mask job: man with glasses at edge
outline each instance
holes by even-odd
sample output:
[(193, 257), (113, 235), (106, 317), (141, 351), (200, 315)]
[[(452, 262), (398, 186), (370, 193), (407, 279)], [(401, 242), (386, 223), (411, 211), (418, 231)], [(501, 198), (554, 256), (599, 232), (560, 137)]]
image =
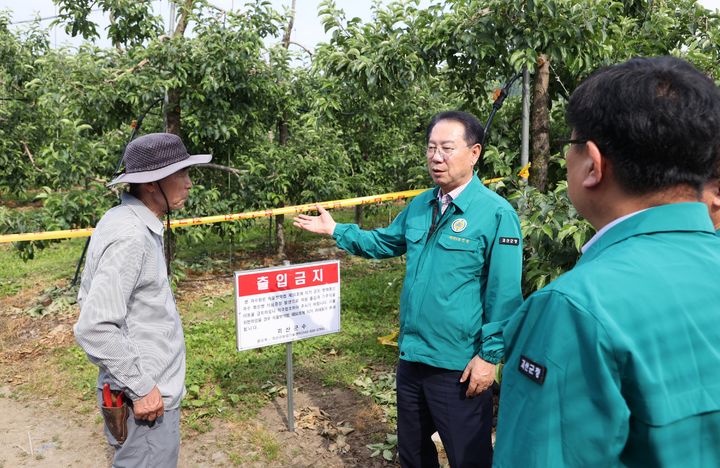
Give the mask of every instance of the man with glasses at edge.
[(294, 221), (295, 226), (316, 233), (332, 235), (339, 247), (353, 254), (369, 258), (388, 258), (406, 254), (406, 272), (400, 303), (399, 361), (397, 371), (398, 451), (401, 465), (405, 467), (438, 467), (438, 457), (431, 435), (437, 430), (452, 467), (489, 467), (492, 457), (491, 436), (493, 412), (492, 391), (496, 364), (503, 358), (504, 350), (501, 334), (506, 321), (522, 302), (521, 287), (522, 243), (518, 217), (508, 202), (484, 186), (474, 172), (474, 166), (480, 156), (483, 127), (474, 116), (464, 112), (450, 111), (434, 115), (427, 129), (427, 163), (430, 176), (437, 186), (413, 199), (388, 227), (367, 231), (353, 224), (337, 224), (326, 210), (318, 206), (319, 216), (299, 215)]
[[(709, 181), (705, 185), (703, 193), (703, 198), (707, 206), (708, 206), (709, 214), (716, 230), (716, 234), (720, 237), (720, 160), (719, 160)], [(717, 154), (720, 155), (720, 146), (717, 150)]]
[(596, 235), (582, 248), (583, 254), (573, 269), (529, 297), (505, 328), (506, 362), (503, 374), (494, 467), (720, 467), (720, 288), (717, 283), (720, 266), (720, 243), (700, 195), (716, 164), (715, 150), (720, 138), (720, 88), (686, 61), (672, 57), (636, 58), (598, 71), (574, 90), (566, 111), (573, 139), (566, 155), (569, 198), (579, 213), (597, 229)]

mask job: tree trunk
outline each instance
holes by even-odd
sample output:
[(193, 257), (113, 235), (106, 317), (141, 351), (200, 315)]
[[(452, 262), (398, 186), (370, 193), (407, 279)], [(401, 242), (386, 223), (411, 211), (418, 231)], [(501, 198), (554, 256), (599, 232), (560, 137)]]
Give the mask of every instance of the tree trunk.
[[(115, 38), (112, 38), (112, 46), (116, 48), (116, 50), (120, 51), (122, 50), (121, 43), (117, 42)], [(109, 13), (109, 20), (111, 25), (114, 25), (116, 21), (115, 22), (115, 18), (114, 11), (111, 9)]]
[(354, 211), (354, 223), (361, 227), (363, 219), (364, 205), (356, 205)]
[(285, 260), (286, 258), (285, 246), (284, 229), (284, 215), (279, 215), (275, 216), (276, 238), (276, 254), (279, 260)]
[[(163, 108), (163, 113), (165, 132), (180, 135), (181, 109), (180, 105), (181, 93), (180, 89), (167, 89), (165, 97), (165, 102)], [(173, 36), (183, 36), (188, 23), (188, 17), (193, 5), (193, 0), (187, 0), (181, 9), (181, 13), (179, 21)], [(170, 274), (170, 264), (174, 257), (175, 237), (168, 231), (167, 237), (170, 244), (169, 255), (167, 259), (168, 265), (168, 274)]]
[[(165, 132), (180, 135), (181, 119), (181, 111), (180, 102), (182, 95), (180, 89), (168, 89), (166, 93), (164, 111)], [(180, 7), (180, 16), (172, 37), (182, 37), (187, 27), (189, 19), (189, 15), (192, 9), (194, 0), (186, 0), (184, 4)]]
[[(276, 254), (279, 260), (286, 260), (284, 229), (284, 215), (278, 215), (275, 217), (276, 235)], [(287, 146), (289, 138), (289, 132), (287, 120), (287, 113), (283, 112), (281, 117), (278, 122), (278, 142), (280, 146)], [(289, 47), (291, 34), (295, 16), (295, 10), (296, 0), (292, 0), (289, 20), (283, 36), (282, 44), (286, 51)]]
[(533, 86), (533, 95), (531, 111), (532, 161), (529, 183), (540, 191), (544, 193), (548, 190), (548, 165), (550, 153), (549, 132), (550, 99), (548, 93), (550, 67), (549, 58), (544, 53), (538, 57), (538, 66), (535, 74)]
[(278, 123), (278, 141), (280, 146), (286, 146), (288, 142), (289, 138), (289, 132), (287, 120), (287, 116), (284, 111), (282, 116)]
[[(276, 253), (278, 260), (285, 260), (286, 258), (284, 232), (283, 226), (284, 220), (284, 215), (278, 215), (275, 217), (276, 233)], [(279, 146), (286, 146), (288, 142), (289, 136), (287, 121), (283, 112), (283, 118), (278, 123)]]
[(178, 37), (183, 36), (188, 24), (189, 19), (189, 15), (193, 7), (194, 0), (186, 0), (184, 4), (179, 8), (181, 8), (180, 17), (177, 24), (176, 28), (173, 34), (173, 37)]
[(178, 89), (169, 89), (166, 94), (164, 106), (164, 116), (165, 132), (177, 135), (180, 135), (181, 113), (181, 109), (180, 104), (181, 94)]

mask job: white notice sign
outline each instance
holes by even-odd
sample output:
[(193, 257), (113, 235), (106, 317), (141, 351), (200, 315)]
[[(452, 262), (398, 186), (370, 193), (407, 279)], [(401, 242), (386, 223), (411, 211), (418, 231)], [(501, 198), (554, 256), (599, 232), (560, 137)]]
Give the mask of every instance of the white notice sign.
[(340, 332), (340, 285), (339, 260), (334, 260), (246, 271), (235, 272), (235, 288), (237, 349), (240, 351), (332, 333)]

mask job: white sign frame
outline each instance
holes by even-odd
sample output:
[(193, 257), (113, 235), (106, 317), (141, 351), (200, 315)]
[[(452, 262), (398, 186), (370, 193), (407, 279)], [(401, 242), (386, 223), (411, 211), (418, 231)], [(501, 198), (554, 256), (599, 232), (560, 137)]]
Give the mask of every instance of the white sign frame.
[[(237, 351), (243, 351), (278, 344), (289, 343), (303, 339), (334, 333), (341, 332), (340, 315), (340, 260), (335, 260), (322, 261), (241, 271), (234, 272), (234, 290)], [(331, 276), (332, 270), (336, 271), (336, 281), (326, 280), (323, 275)], [(267, 292), (261, 291), (261, 287), (266, 287)], [(289, 272), (294, 272), (294, 277), (290, 277)], [(261, 281), (264, 276), (265, 282)]]

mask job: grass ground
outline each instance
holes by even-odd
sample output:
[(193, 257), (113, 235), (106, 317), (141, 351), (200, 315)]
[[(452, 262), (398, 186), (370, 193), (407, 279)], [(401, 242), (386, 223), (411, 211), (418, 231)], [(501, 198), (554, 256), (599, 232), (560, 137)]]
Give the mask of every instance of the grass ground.
[[(231, 249), (226, 242), (210, 235), (199, 243), (190, 242), (188, 234), (177, 232), (178, 276), (176, 294), (183, 321), (188, 355), (186, 385), (189, 391), (184, 403), (183, 422), (186, 436), (207, 432), (220, 423), (245, 425), (254, 420), (271, 401), (285, 392), (285, 345), (279, 345), (242, 352), (236, 352), (232, 271), (276, 264), (268, 245), (268, 223), (262, 220), (248, 224)], [(74, 343), (69, 328), (76, 319), (77, 307), (72, 300), (75, 291), (64, 291), (72, 276), (85, 239), (77, 239), (54, 244), (37, 252), (35, 259), (26, 263), (18, 258), (10, 245), (0, 245), (0, 314), (5, 325), (0, 325), (0, 378), (11, 385), (15, 398), (31, 398), (45, 394), (52, 388), (53, 404), (59, 408), (92, 414), (95, 410), (95, 387), (96, 369)], [(295, 378), (312, 387), (338, 389), (372, 397), (375, 387), (386, 396), (387, 388), (373, 385), (373, 380), (387, 378), (396, 360), (396, 349), (378, 344), (377, 337), (391, 333), (398, 325), (398, 301), (404, 266), (403, 259), (373, 261), (347, 256), (333, 248), (334, 242), (294, 229), (286, 219), (287, 253), (293, 263), (341, 257), (342, 332), (295, 342), (293, 346)], [(248, 442), (257, 446), (255, 457), (268, 462), (277, 459), (278, 442), (260, 429)], [(386, 205), (369, 211), (367, 226), (385, 225), (400, 210), (398, 205)], [(369, 434), (367, 443), (383, 443), (386, 437), (382, 434)], [(338, 221), (351, 221), (352, 211), (336, 213)], [(391, 403), (385, 405), (384, 419), (392, 418)], [(52, 308), (46, 302), (60, 303), (63, 298), (63, 307)], [(374, 401), (384, 402), (382, 395)], [(230, 457), (244, 457), (236, 453)]]

